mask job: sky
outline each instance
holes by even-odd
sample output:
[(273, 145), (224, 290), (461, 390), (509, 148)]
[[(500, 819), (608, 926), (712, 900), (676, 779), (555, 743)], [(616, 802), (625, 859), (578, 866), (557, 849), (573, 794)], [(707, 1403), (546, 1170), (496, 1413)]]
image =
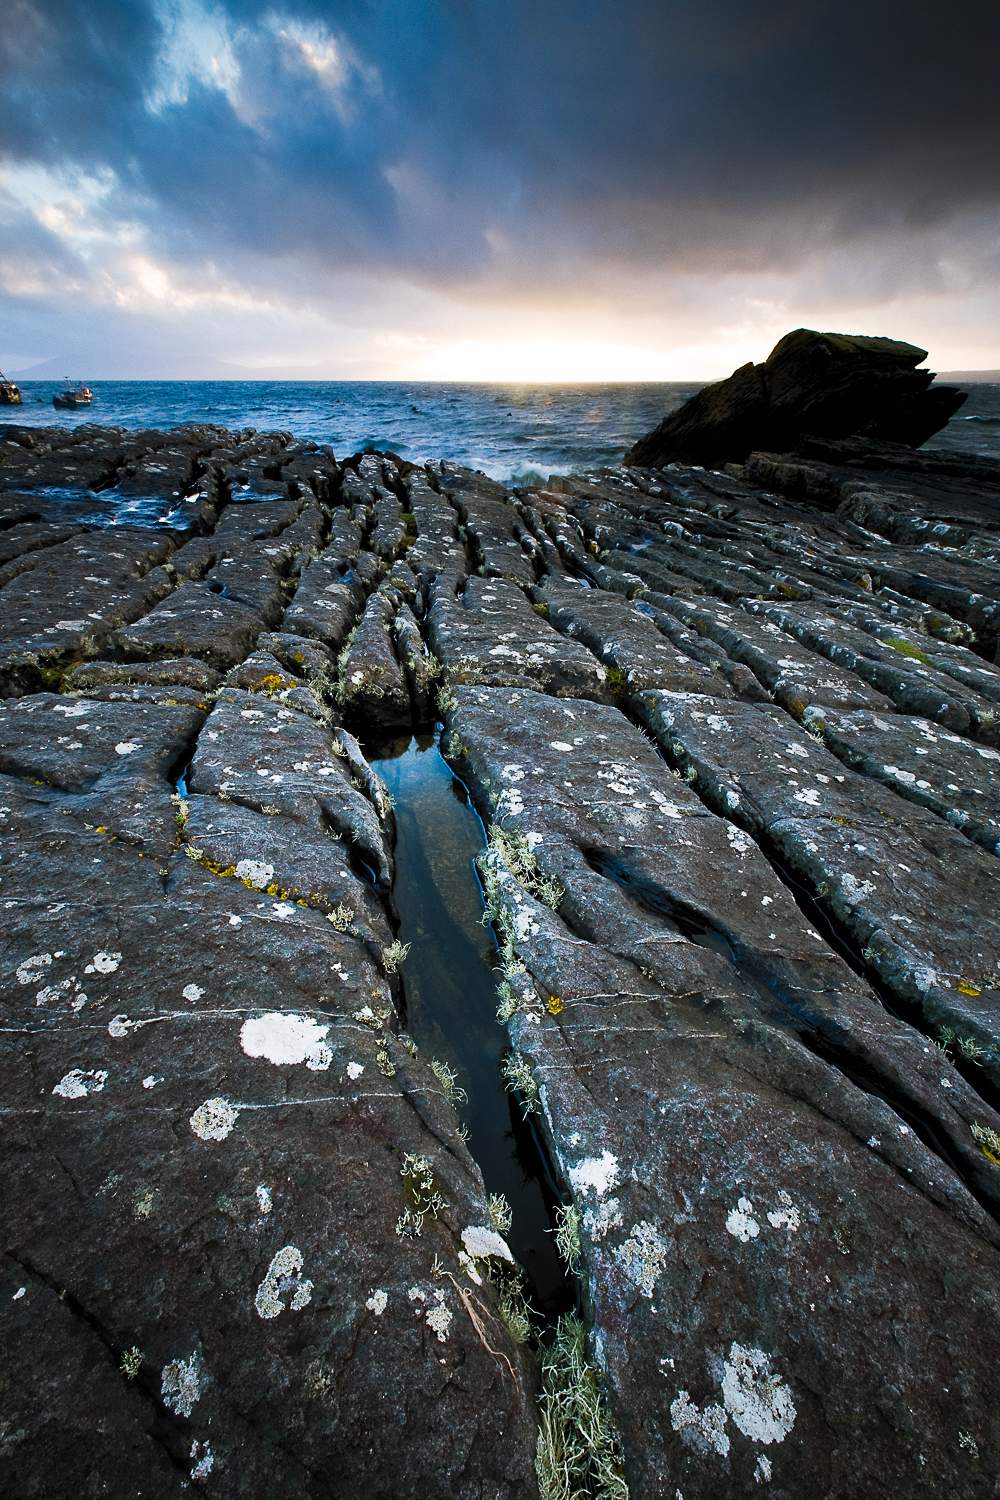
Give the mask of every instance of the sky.
[(765, 355), (783, 333), (797, 326), (898, 337), (926, 348), (937, 370), (1000, 367), (1000, 5), (988, 0), (614, 0), (276, 0), (256, 5), (198, 0), (5, 0), (0, 37), (0, 369), (89, 379), (306, 378), (432, 380), (709, 380)]

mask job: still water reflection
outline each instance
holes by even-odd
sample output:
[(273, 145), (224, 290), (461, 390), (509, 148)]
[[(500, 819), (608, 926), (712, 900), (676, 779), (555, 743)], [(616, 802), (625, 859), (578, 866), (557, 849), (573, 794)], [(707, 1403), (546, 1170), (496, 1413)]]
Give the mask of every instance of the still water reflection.
[(483, 923), (484, 900), (474, 861), (486, 843), (483, 825), (462, 782), (451, 772), (438, 747), (439, 731), (365, 746), (367, 758), (386, 784), (394, 800), (397, 826), (395, 902), (400, 918), (399, 938), (411, 948), (401, 968), (407, 1009), (407, 1026), (425, 1058), (438, 1057), (458, 1072), (458, 1080), (469, 1096), (460, 1113), (469, 1130), (468, 1147), (482, 1170), (488, 1192), (503, 1192), (513, 1211), (510, 1248), (534, 1280), (537, 1303), (550, 1314), (567, 1305), (571, 1296), (549, 1232), (557, 1194), (533, 1127), (520, 1119), (520, 1110), (503, 1087), (498, 1068), (509, 1041), (496, 1019), (497, 946), (491, 928)]

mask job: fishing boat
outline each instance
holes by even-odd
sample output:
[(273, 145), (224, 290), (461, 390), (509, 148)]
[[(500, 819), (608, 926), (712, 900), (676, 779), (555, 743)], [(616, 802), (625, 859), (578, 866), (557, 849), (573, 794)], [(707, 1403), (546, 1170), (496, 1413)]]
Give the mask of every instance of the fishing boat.
[(79, 381), (75, 387), (71, 383), (69, 377), (64, 377), (67, 387), (53, 396), (52, 400), (54, 408), (71, 409), (90, 404), (93, 398), (91, 390)]
[(8, 379), (0, 371), (0, 405), (19, 405), (24, 403), (20, 390), (14, 382)]

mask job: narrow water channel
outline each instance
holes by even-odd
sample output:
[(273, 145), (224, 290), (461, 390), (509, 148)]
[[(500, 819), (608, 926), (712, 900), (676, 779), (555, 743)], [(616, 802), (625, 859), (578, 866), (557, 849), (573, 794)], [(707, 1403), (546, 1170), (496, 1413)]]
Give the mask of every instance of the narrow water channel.
[(504, 1194), (513, 1212), (509, 1246), (534, 1283), (534, 1302), (550, 1317), (572, 1305), (574, 1295), (555, 1251), (551, 1231), (555, 1204), (560, 1201), (536, 1133), (503, 1086), (499, 1065), (509, 1042), (496, 1018), (497, 946), (490, 925), (484, 925), (484, 899), (474, 860), (486, 844), (485, 830), (462, 782), (454, 775), (439, 751), (437, 731), (364, 746), (366, 756), (393, 796), (397, 828), (396, 871), (393, 898), (400, 917), (399, 939), (411, 948), (401, 967), (409, 1031), (425, 1058), (437, 1057), (454, 1069), (469, 1099), (459, 1112), (468, 1129), (468, 1147), (483, 1172), (487, 1192)]

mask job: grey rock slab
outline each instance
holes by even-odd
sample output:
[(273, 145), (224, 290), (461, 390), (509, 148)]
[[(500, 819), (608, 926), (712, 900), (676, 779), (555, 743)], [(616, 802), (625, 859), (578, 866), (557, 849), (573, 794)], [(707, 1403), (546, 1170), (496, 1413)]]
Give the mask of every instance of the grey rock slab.
[[(267, 501), (252, 501), (230, 505), (225, 508), (214, 533), (215, 539), (225, 547), (234, 548), (241, 543), (276, 538), (291, 525), (304, 509), (303, 499), (276, 499)], [(283, 485), (278, 487), (283, 493)]]
[(297, 590), (285, 613), (284, 621), (288, 630), (317, 640), (334, 651), (339, 650), (357, 620), (363, 599), (359, 600), (359, 591), (346, 582), (338, 566), (326, 560), (325, 556), (304, 568)]
[(932, 667), (970, 688), (976, 693), (995, 703), (1000, 701), (1000, 672), (992, 671), (979, 656), (965, 646), (937, 639), (932, 639), (916, 630), (892, 623), (882, 616), (873, 614), (870, 609), (855, 608), (843, 611), (851, 622), (910, 659)]
[(226, 686), (265, 696), (273, 701), (298, 710), (324, 723), (331, 722), (332, 685), (310, 684), (296, 674), (288, 672), (276, 658), (267, 651), (257, 650), (230, 671), (225, 680)]
[(322, 560), (338, 570), (345, 569), (360, 550), (363, 538), (362, 530), (343, 509), (337, 508), (333, 514), (326, 548), (322, 554)]
[(159, 565), (167, 560), (174, 548), (170, 539), (154, 532), (110, 527), (100, 532), (86, 533), (39, 553), (36, 565), (7, 584), (0, 594), (3, 605), (0, 644), (7, 646), (11, 661), (20, 651), (42, 664), (55, 663), (70, 654), (91, 654), (116, 628), (135, 620), (172, 591), (171, 580)]
[(353, 637), (345, 647), (340, 664), (338, 695), (346, 713), (362, 720), (373, 730), (406, 724), (411, 721), (412, 713), (407, 685), (393, 645), (394, 609), (384, 595), (374, 593), (369, 599)]
[(744, 664), (784, 708), (799, 717), (807, 703), (827, 703), (837, 709), (873, 708), (893, 713), (893, 702), (856, 674), (818, 656), (794, 640), (778, 625), (721, 602), (693, 603), (684, 599), (663, 600), (663, 607), (701, 635), (713, 640), (733, 659)]
[(328, 683), (335, 677), (336, 665), (331, 651), (316, 641), (307, 637), (287, 632), (265, 633), (258, 637), (256, 649), (272, 653), (287, 671), (305, 677), (309, 682)]
[(0, 565), (6, 565), (12, 560), (69, 540), (80, 531), (81, 527), (47, 522), (28, 522), (12, 526), (0, 533)]
[(458, 539), (458, 514), (447, 498), (434, 489), (421, 471), (415, 470), (408, 475), (407, 481), (409, 510), (414, 516), (417, 528), (417, 539), (406, 555), (408, 564), (426, 585), (443, 569), (458, 566), (465, 572), (465, 548)]
[(149, 662), (122, 663), (111, 661), (94, 661), (85, 663), (73, 669), (66, 679), (67, 691), (85, 693), (97, 688), (119, 684), (167, 687), (180, 686), (192, 689), (201, 694), (213, 693), (219, 686), (222, 679), (220, 674), (196, 659), (181, 658)]
[(435, 683), (440, 671), (439, 663), (430, 655), (423, 641), (417, 621), (408, 605), (403, 601), (396, 611), (394, 629), (398, 658), (405, 671), (414, 712), (418, 722), (426, 722), (433, 717)]
[(187, 800), (187, 819), (184, 829), (185, 849), (189, 856), (223, 878), (236, 879), (249, 888), (316, 909), (325, 916), (346, 907), (350, 917), (340, 913), (352, 933), (364, 942), (377, 965), (381, 963), (381, 951), (393, 941), (386, 913), (373, 886), (354, 874), (341, 840), (323, 828), (309, 828), (279, 814), (268, 816), (230, 800), (192, 794)]
[(100, 701), (41, 693), (0, 705), (0, 774), (79, 795), (65, 803), (67, 814), (160, 859), (168, 857), (177, 843), (177, 807), (171, 779), (187, 761), (207, 705), (178, 703), (172, 691), (170, 702)]
[[(726, 997), (690, 999), (683, 986), (651, 982), (638, 969), (569, 931), (553, 913), (499, 875), (497, 896), (535, 994), (562, 998), (559, 1014), (519, 1015), (511, 1025), (516, 1044), (541, 1091), (541, 1125), (581, 1217), (581, 1269), (597, 1355), (623, 1439), (629, 1493), (701, 1500), (773, 1487), (782, 1494), (983, 1496), (981, 1457), (994, 1439), (991, 1421), (997, 1290), (995, 1230), (974, 1223), (975, 1211), (954, 1177), (950, 1208), (930, 1198), (925, 1185), (951, 1176), (884, 1102), (863, 1094), (785, 1033), (745, 1017)], [(975, 1458), (957, 1442), (958, 1431), (973, 1434)]]
[(621, 691), (628, 692), (647, 687), (661, 687), (676, 691), (692, 692), (727, 698), (732, 696), (732, 689), (722, 674), (707, 665), (695, 662), (677, 649), (638, 608), (621, 596), (600, 590), (576, 590), (569, 593), (547, 590), (550, 620), (555, 628), (588, 646), (605, 665), (617, 673)]
[(406, 526), (401, 517), (401, 509), (399, 501), (395, 494), (383, 493), (375, 504), (376, 521), (371, 538), (371, 546), (374, 552), (391, 564), (403, 551), (407, 535)]
[(116, 488), (120, 494), (129, 496), (164, 495), (176, 496), (182, 494), (194, 477), (198, 454), (190, 446), (161, 446), (156, 452), (132, 462), (126, 462), (116, 478)]
[(771, 696), (747, 666), (733, 660), (713, 642), (704, 642), (694, 631), (686, 629), (678, 619), (666, 611), (669, 596), (651, 591), (636, 602), (636, 607), (653, 621), (659, 631), (685, 655), (721, 673), (732, 690), (733, 695), (746, 701), (761, 702), (771, 701)]
[[(201, 1483), (221, 1500), (336, 1489), (355, 1495), (534, 1497), (531, 1389), (487, 1287), (476, 1287), (459, 1264), (463, 1229), (488, 1223), (484, 1190), (432, 1072), (395, 1042), (390, 991), (361, 944), (314, 912), (218, 878), (179, 854), (165, 883), (159, 868), (91, 832), (39, 859), (62, 824), (57, 794), (34, 795), (12, 808), (21, 850), (2, 941), (5, 1146), (1, 1176), (8, 1242), (26, 1295), (4, 1305), (16, 1316), (27, 1302), (51, 1362), (40, 1367), (33, 1337), (7, 1349), (5, 1380), (31, 1391), (33, 1410), (72, 1432), (83, 1414), (95, 1435), (71, 1452), (58, 1440), (17, 1461), (38, 1493), (64, 1493), (85, 1483), (113, 1435), (119, 1447), (102, 1472), (102, 1492), (123, 1499), (159, 1473), (139, 1435), (150, 1434), (183, 1484)], [(407, 1153), (427, 1157), (444, 1205), (413, 1238), (395, 1232), (413, 1202), (401, 1173)], [(37, 1301), (42, 1286), (62, 1291), (73, 1320), (56, 1322)], [(134, 1346), (142, 1363), (131, 1384), (116, 1368)], [(99, 1373), (70, 1389), (65, 1376), (86, 1361)], [(100, 1403), (111, 1371), (120, 1393), (107, 1412)], [(80, 900), (81, 869), (91, 871)]]
[(101, 777), (167, 776), (196, 735), (205, 714), (186, 707), (134, 707), (46, 693), (0, 703), (0, 773), (39, 780), (65, 791), (88, 789)]
[(759, 605), (748, 599), (746, 609), (760, 613), (813, 650), (865, 679), (894, 702), (900, 710), (925, 716), (959, 732), (974, 732), (990, 741), (1000, 737), (996, 706), (949, 676), (911, 660), (836, 615), (810, 606)]
[(451, 580), (435, 580), (428, 617), (429, 646), (444, 667), (447, 681), (455, 686), (478, 682), (494, 686), (510, 685), (537, 688), (558, 696), (579, 696), (606, 702), (610, 696), (606, 670), (589, 650), (559, 634), (533, 608), (519, 588), (506, 581), (469, 577), (459, 597)]
[(802, 718), (810, 731), (819, 731), (826, 746), (849, 767), (885, 784), (904, 797), (931, 810), (994, 854), (1000, 854), (1000, 752), (988, 746), (978, 745), (927, 720), (900, 715), (886, 716), (868, 712), (840, 714), (819, 706), (809, 706)]
[(188, 779), (190, 792), (223, 796), (260, 812), (271, 809), (302, 824), (308, 830), (321, 832), (330, 826), (350, 842), (374, 872), (380, 889), (388, 893), (392, 883), (392, 827), (371, 798), (352, 784), (351, 771), (344, 748), (328, 729), (294, 710), (257, 695), (227, 688), (221, 694), (200, 736)]
[(136, 623), (113, 633), (110, 644), (133, 658), (148, 659), (172, 658), (179, 654), (199, 657), (215, 670), (224, 672), (247, 655), (264, 626), (261, 616), (251, 605), (226, 598), (206, 582), (190, 582), (182, 585)]
[[(510, 693), (466, 687), (456, 690), (447, 748), (488, 821), (500, 823), (499, 850), (511, 832), (519, 836), (521, 856), (562, 893), (556, 910), (574, 934), (634, 963), (639, 971), (688, 996), (725, 997), (735, 1012), (792, 1033), (811, 1051), (897, 1100), (942, 1138), (981, 1198), (1000, 1212), (1000, 1175), (990, 1168), (969, 1127), (984, 1112), (983, 1102), (924, 1036), (890, 1014), (804, 917), (792, 896), (751, 838), (727, 820), (712, 815), (691, 788), (670, 772), (642, 734), (614, 709), (581, 701), (511, 701)], [(938, 1185), (926, 1189), (948, 1207)]]
[(672, 760), (689, 776), (709, 805), (770, 847), (812, 894), (834, 923), (844, 930), (887, 991), (921, 1008), (929, 1024), (949, 1024), (988, 1050), (983, 1065), (1000, 1076), (1000, 1000), (994, 987), (1000, 974), (1000, 877), (994, 860), (946, 823), (875, 782), (848, 769), (777, 708), (719, 702), (709, 713), (701, 700), (651, 691), (642, 696), (645, 721)]
[[(169, 1450), (155, 1436), (157, 1408), (145, 1389), (125, 1380), (119, 1369), (123, 1352), (109, 1345), (105, 1330), (92, 1328), (66, 1290), (14, 1258), (0, 1256), (0, 1300), (4, 1306), (3, 1340), (19, 1353), (6, 1381), (3, 1454), (5, 1488), (10, 1497), (78, 1492), (88, 1477), (119, 1474), (126, 1454), (129, 1483), (146, 1494), (179, 1499), (187, 1482), (184, 1470), (173, 1466)], [(86, 1452), (88, 1476), (81, 1475), (80, 1454)]]
[(700, 595), (706, 593), (706, 584), (668, 567), (659, 560), (629, 552), (622, 552), (611, 550), (603, 559), (608, 568), (623, 570), (635, 574), (649, 587), (663, 592)]
[(276, 540), (252, 541), (219, 549), (214, 566), (204, 575), (209, 585), (217, 588), (222, 596), (253, 608), (268, 628), (275, 628), (283, 616), (288, 597), (282, 587), (282, 579), (287, 574), (288, 558), (283, 547)]
[(534, 584), (536, 575), (533, 563), (522, 547), (517, 532), (519, 518), (515, 507), (505, 498), (489, 496), (478, 490), (464, 489), (452, 490), (442, 481), (464, 523), (476, 568), (486, 577), (510, 579), (523, 585)]

